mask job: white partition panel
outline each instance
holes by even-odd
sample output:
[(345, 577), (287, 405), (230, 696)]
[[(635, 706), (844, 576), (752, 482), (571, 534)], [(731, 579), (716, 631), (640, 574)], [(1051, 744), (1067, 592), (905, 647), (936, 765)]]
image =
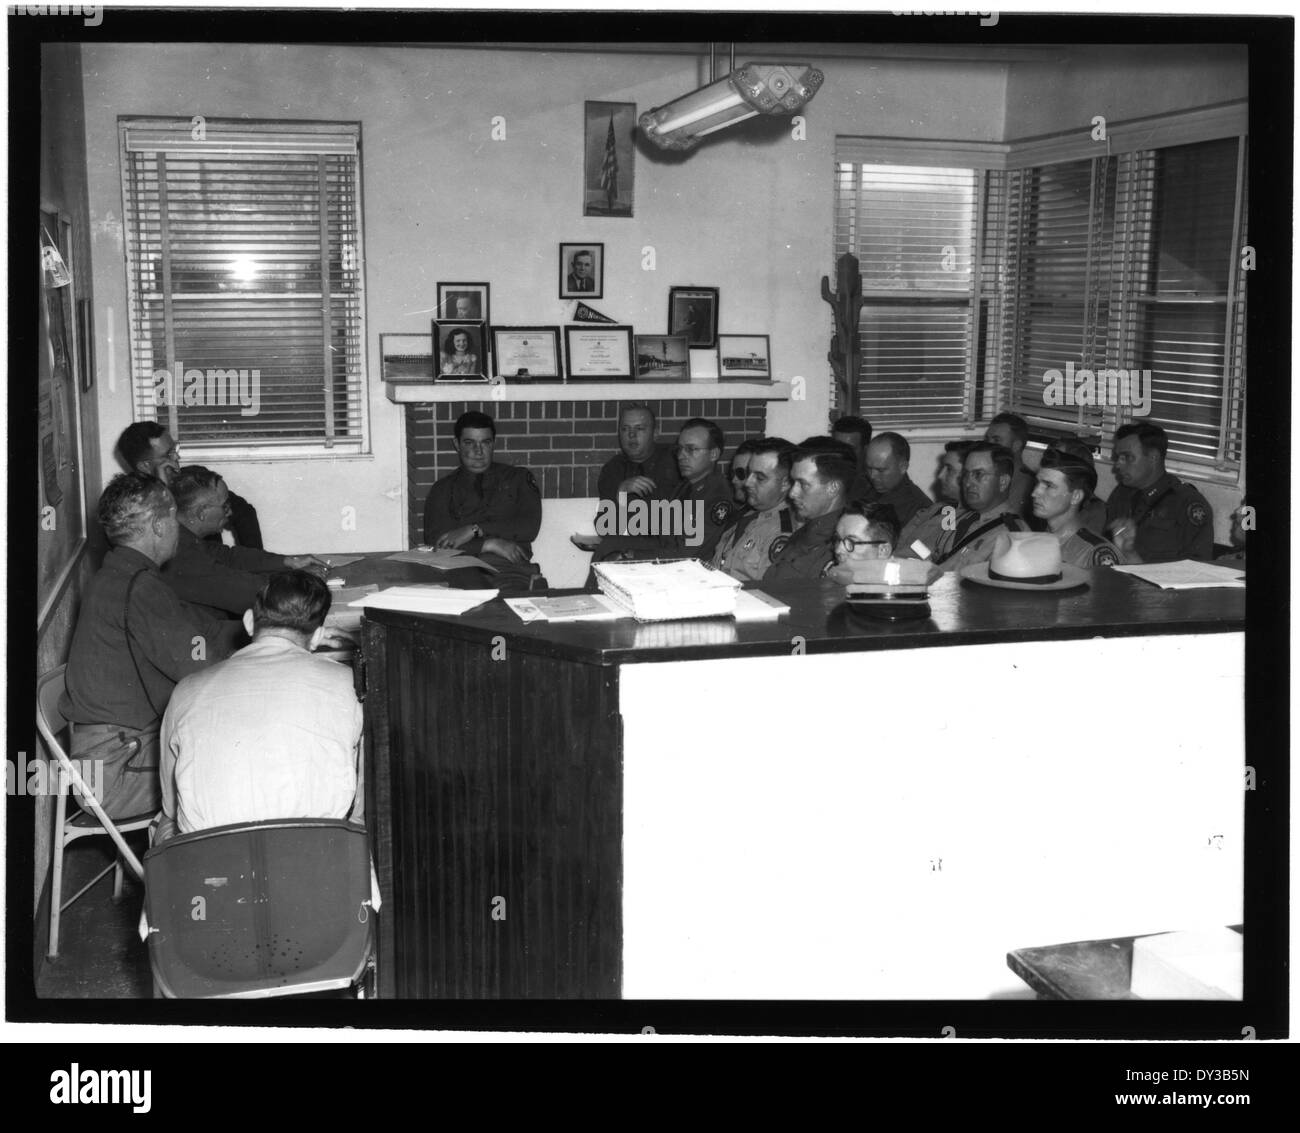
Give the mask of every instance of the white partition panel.
[(623, 996), (630, 998), (978, 999), (1025, 991), (1006, 966), (1006, 952), (1021, 947), (1241, 922), (1244, 763), (1243, 640), (1239, 633), (1003, 644), (622, 666), (621, 696), (625, 741)]

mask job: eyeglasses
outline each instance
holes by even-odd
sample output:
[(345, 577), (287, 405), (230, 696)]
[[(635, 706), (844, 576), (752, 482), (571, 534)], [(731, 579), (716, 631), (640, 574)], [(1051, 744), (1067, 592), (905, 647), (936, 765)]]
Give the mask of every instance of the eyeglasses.
[(677, 445), (674, 451), (679, 454), (684, 454), (690, 457), (693, 457), (708, 450), (707, 446)]
[(834, 542), (837, 549), (842, 549), (851, 553), (861, 547), (879, 545), (889, 545), (890, 541), (886, 540), (865, 540), (852, 537), (837, 537)]
[(744, 467), (734, 467), (730, 469), (730, 474), (733, 479), (740, 480), (747, 478), (748, 474), (748, 468)]
[(962, 478), (981, 482), (994, 475), (993, 471), (978, 469), (976, 470), (964, 470), (962, 474)]

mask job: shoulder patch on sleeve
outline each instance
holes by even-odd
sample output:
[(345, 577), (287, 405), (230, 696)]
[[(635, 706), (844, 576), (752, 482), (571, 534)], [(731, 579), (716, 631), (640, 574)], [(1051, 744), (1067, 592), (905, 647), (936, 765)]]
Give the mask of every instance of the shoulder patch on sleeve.
[(1098, 546), (1092, 556), (1092, 566), (1113, 566), (1118, 564), (1119, 560), (1118, 556), (1114, 550), (1109, 546)]
[(769, 560), (774, 562), (790, 541), (791, 536), (783, 534), (774, 539), (770, 545), (769, 550)]
[(732, 505), (726, 501), (720, 500), (714, 504), (710, 512), (710, 520), (717, 526), (723, 526), (732, 513)]
[(537, 492), (540, 497), (541, 494), (540, 489), (530, 469), (524, 468), (522, 471), (526, 482), (533, 490)]
[(1203, 526), (1209, 519), (1209, 511), (1206, 505), (1198, 496), (1189, 502), (1186, 513), (1188, 521), (1194, 526), (1199, 527)]

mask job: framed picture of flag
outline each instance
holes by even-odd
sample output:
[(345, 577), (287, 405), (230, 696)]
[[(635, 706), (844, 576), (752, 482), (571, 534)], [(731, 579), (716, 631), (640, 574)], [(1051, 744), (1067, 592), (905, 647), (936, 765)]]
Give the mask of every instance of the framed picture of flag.
[(635, 149), (633, 135), (637, 120), (635, 103), (588, 101), (584, 103), (584, 216), (632, 218), (633, 214)]

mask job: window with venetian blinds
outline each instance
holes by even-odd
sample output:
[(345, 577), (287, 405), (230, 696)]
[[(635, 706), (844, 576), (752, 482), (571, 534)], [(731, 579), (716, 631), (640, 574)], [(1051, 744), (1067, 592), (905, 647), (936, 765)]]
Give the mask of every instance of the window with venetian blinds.
[(127, 257), (131, 305), (131, 348), (137, 419), (159, 419), (182, 445), (209, 450), (255, 447), (299, 451), (361, 451), (365, 443), (364, 341), (359, 198), (359, 130), (354, 126), (251, 123), (193, 125), (152, 119), (121, 122)]
[[(1055, 140), (1053, 159), (1034, 162), (1035, 146), (953, 147), (950, 165), (933, 144), (915, 143), (933, 164), (906, 165), (907, 144), (842, 138), (837, 149), (835, 256), (850, 251), (859, 257), (863, 283), (859, 409), (879, 427), (970, 426), (1007, 407), (1040, 427), (1107, 440), (1120, 424), (1145, 418), (1166, 428), (1172, 461), (1231, 473), (1240, 467), (1244, 425), (1244, 277), (1238, 262), (1245, 239), (1244, 136), (1239, 134), (1160, 146), (1150, 143), (1208, 129), (1194, 121), (1136, 125), (1095, 157), (1088, 141)], [(1149, 416), (1139, 417), (1140, 406), (1083, 397), (1063, 405), (1044, 395), (1049, 374), (1127, 371), (1150, 393)]]

